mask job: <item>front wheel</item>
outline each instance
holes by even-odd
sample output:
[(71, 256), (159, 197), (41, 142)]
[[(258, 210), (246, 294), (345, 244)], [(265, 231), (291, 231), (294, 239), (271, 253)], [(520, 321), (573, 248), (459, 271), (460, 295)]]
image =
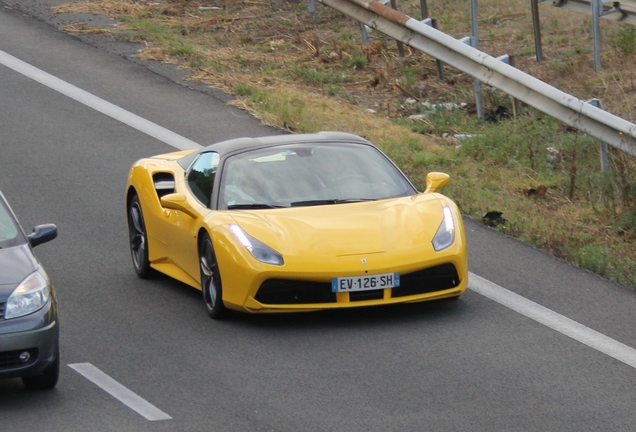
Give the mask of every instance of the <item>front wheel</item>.
[(217, 262), (210, 236), (206, 233), (202, 235), (199, 247), (200, 274), (203, 299), (208, 313), (212, 319), (223, 319), (228, 315), (228, 311), (223, 304), (221, 279)]
[(153, 272), (149, 261), (147, 236), (144, 219), (139, 198), (136, 194), (131, 199), (128, 208), (128, 216), (129, 238), (130, 247), (134, 268), (138, 276), (142, 278), (147, 278), (151, 276)]

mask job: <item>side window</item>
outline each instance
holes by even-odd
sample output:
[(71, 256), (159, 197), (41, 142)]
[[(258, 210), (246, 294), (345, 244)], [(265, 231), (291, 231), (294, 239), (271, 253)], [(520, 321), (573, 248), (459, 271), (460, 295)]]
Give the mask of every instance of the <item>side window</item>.
[(210, 206), (212, 190), (219, 160), (219, 154), (212, 152), (207, 152), (201, 154), (192, 165), (187, 175), (187, 182), (192, 192), (199, 201), (207, 207)]
[(13, 246), (21, 243), (12, 242), (12, 240), (15, 240), (19, 233), (17, 226), (15, 222), (9, 213), (9, 210), (5, 208), (0, 201), (0, 249), (6, 247)]

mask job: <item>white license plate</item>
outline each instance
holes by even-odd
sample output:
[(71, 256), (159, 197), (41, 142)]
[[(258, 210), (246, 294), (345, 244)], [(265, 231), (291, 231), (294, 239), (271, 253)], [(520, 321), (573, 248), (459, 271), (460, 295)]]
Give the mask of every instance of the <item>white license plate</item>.
[(397, 287), (399, 287), (400, 283), (400, 276), (398, 272), (392, 273), (373, 275), (349, 277), (332, 278), (332, 292), (350, 292), (370, 290)]

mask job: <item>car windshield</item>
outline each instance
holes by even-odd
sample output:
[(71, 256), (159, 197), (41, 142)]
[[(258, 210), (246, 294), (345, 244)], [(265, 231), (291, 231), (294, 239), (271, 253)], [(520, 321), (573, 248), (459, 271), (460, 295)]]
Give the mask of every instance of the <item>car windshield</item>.
[(0, 248), (3, 248), (23, 243), (22, 235), (11, 213), (2, 200), (0, 198)]
[(322, 205), (374, 200), (413, 195), (417, 192), (405, 177), (385, 155), (370, 145), (347, 143), (319, 143), (287, 145), (257, 149), (241, 153), (228, 158), (224, 163), (219, 193), (219, 209), (261, 209), (299, 206)]

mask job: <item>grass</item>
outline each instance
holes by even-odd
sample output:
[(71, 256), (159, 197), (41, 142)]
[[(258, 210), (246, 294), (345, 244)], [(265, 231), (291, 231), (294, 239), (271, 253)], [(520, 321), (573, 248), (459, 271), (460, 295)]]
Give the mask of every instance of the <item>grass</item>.
[[(119, 21), (116, 28), (102, 29), (88, 28), (83, 22), (66, 27), (67, 32), (101, 32), (146, 45), (138, 54), (140, 58), (174, 63), (191, 71), (191, 79), (235, 94), (233, 103), (269, 124), (295, 132), (341, 130), (359, 134), (381, 147), (423, 191), (427, 171), (445, 171), (453, 178), (443, 191), (458, 203), (463, 213), (479, 221), (486, 212), (501, 212), (501, 218), (486, 223), (525, 242), (636, 290), (636, 160), (617, 151), (610, 151), (611, 172), (600, 171), (599, 142), (525, 106), (516, 118), (505, 117), (483, 122), (475, 118), (473, 79), (446, 66), (444, 81), (439, 80), (436, 61), (406, 47), (404, 57), (399, 56), (396, 42), (381, 34), (369, 32), (369, 43), (364, 45), (357, 23), (318, 3), (315, 20), (310, 20), (306, 0), (284, 0), (280, 9), (272, 2), (209, 0), (199, 3), (182, 0), (125, 1), (93, 0), (62, 5), (54, 9), (59, 13), (87, 12), (107, 15)], [(544, 62), (536, 63), (530, 10), (527, 0), (481, 0), (479, 4), (480, 22), (480, 49), (494, 56), (514, 54), (516, 67), (581, 99), (602, 98), (604, 109), (633, 122), (636, 99), (636, 29), (630, 25), (602, 20), (601, 31), (603, 71), (594, 73), (590, 17), (546, 5), (540, 6)], [(429, 15), (436, 19), (439, 29), (459, 38), (470, 34), (470, 9), (464, 0), (429, 3)], [(512, 100), (506, 95), (487, 87), (484, 91), (484, 110), (492, 114), (500, 106), (512, 111)], [(398, 8), (412, 17), (419, 17), (419, 0), (398, 0)], [(457, 141), (457, 134), (468, 137)]]

